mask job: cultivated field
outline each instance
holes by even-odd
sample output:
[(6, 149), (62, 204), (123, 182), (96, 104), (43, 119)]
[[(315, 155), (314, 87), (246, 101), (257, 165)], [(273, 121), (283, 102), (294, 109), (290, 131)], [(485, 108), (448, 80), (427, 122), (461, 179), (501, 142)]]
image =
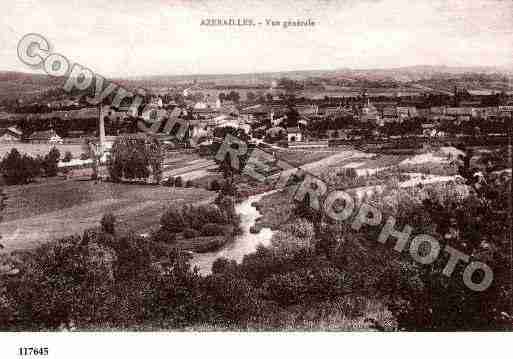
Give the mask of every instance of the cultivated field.
[[(457, 172), (457, 167), (449, 162), (448, 153), (453, 149), (448, 147), (445, 151), (441, 150), (412, 156), (398, 155), (370, 154), (355, 150), (344, 150), (313, 162), (300, 166), (308, 172), (323, 179), (326, 183), (334, 188), (347, 190), (359, 197), (365, 192), (370, 194), (382, 187), (391, 177), (396, 177), (401, 187), (412, 187), (420, 183), (424, 185), (443, 183), (453, 180)], [(293, 199), (296, 188), (290, 187), (280, 191), (274, 192), (264, 197), (259, 201), (258, 205), (263, 215), (257, 222), (257, 228), (268, 227), (278, 229), (284, 224), (294, 218), (293, 212), (296, 204)], [(337, 174), (346, 168), (355, 168), (358, 178), (341, 185), (338, 180)], [(294, 159), (294, 156), (288, 157)]]

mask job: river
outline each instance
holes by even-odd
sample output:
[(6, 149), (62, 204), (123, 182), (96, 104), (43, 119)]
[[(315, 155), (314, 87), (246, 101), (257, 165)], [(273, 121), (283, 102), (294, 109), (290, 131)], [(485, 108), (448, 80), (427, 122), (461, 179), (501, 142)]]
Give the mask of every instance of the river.
[(254, 252), (259, 244), (266, 246), (269, 245), (273, 232), (270, 228), (262, 228), (259, 233), (251, 233), (250, 229), (261, 215), (259, 212), (252, 204), (259, 201), (262, 197), (272, 193), (273, 191), (268, 192), (251, 196), (235, 206), (235, 210), (241, 216), (241, 224), (242, 234), (237, 236), (232, 242), (216, 252), (203, 253), (194, 255), (191, 261), (191, 265), (198, 267), (201, 274), (211, 274), (212, 265), (216, 259), (223, 257), (230, 260), (234, 260), (240, 263), (245, 255)]

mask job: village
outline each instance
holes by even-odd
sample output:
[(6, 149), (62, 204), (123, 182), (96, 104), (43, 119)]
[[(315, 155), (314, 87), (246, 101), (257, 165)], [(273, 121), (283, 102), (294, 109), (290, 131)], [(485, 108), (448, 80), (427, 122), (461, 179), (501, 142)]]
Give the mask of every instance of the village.
[[(107, 168), (111, 149), (117, 138), (140, 133), (143, 127), (177, 120), (186, 126), (180, 133), (153, 133), (163, 146), (162, 173), (156, 183), (175, 188), (175, 179), (180, 178), (179, 200), (190, 201), (207, 200), (223, 180), (219, 162), (215, 158), (216, 151), (227, 133), (241, 137), (253, 148), (259, 148), (272, 154), (273, 161), (285, 161), (297, 169), (309, 164), (313, 168), (343, 167), (358, 162), (360, 173), (391, 168), (405, 162), (408, 158), (463, 145), (489, 151), (506, 144), (513, 106), (513, 96), (504, 92), (468, 91), (454, 87), (454, 93), (370, 94), (366, 88), (340, 97), (306, 98), (297, 90), (298, 83), (286, 78), (272, 81), (268, 90), (246, 90), (244, 100), (235, 87), (224, 92), (211, 90), (216, 84), (208, 83), (204, 88), (195, 81), (182, 85), (173, 93), (161, 93), (170, 88), (156, 89), (139, 109), (126, 106), (114, 107), (107, 104), (94, 107), (87, 106), (81, 97), (66, 98), (45, 103), (18, 104), (15, 113), (1, 112), (3, 127), (0, 139), (0, 148), (3, 158), (14, 148), (22, 154), (38, 158), (43, 170), (37, 172), (22, 186), (7, 187), (7, 194), (15, 209), (8, 210), (2, 227), (13, 234), (3, 235), (4, 246), (11, 250), (24, 249), (32, 243), (73, 234), (96, 226), (102, 214), (113, 210), (125, 219), (126, 230), (146, 235), (158, 227), (159, 215), (167, 205), (164, 197), (174, 201), (176, 194), (166, 193), (161, 202), (154, 199), (160, 192), (139, 182), (135, 185), (111, 183)], [(45, 170), (45, 160), (53, 147), (58, 150), (57, 168), (52, 178)], [(236, 184), (252, 194), (262, 192), (262, 187), (242, 178)], [(77, 212), (72, 217), (79, 223), (63, 227), (59, 222), (68, 207)], [(57, 197), (62, 199), (49, 198), (31, 209), (31, 191)], [(85, 194), (85, 199), (69, 200), (75, 191), (95, 183)], [(435, 159), (433, 168), (429, 168), (430, 160), (425, 160), (426, 174), (436, 173), (439, 160)], [(125, 203), (128, 193), (134, 193), (138, 209)], [(116, 193), (110, 202), (103, 203), (104, 191)], [(103, 182), (82, 182), (97, 176)], [(187, 249), (195, 249), (194, 245), (182, 245)], [(452, 161), (459, 159), (453, 152)], [(344, 160), (331, 161), (338, 156)], [(360, 164), (359, 157), (367, 159)], [(96, 165), (100, 169), (91, 172)]]
[[(93, 107), (83, 94), (62, 93), (58, 87), (30, 101), (5, 102), (0, 113), (0, 153), (3, 178), (1, 236), (3, 275), (16, 281), (21, 272), (16, 258), (54, 248), (80, 252), (93, 244), (106, 251), (101, 261), (120, 256), (115, 262), (127, 277), (139, 283), (132, 271), (138, 268), (158, 277), (174, 273), (177, 263), (187, 263), (185, 270), (198, 276), (189, 283), (232, 278), (240, 270), (247, 281), (262, 281), (277, 293), (264, 291), (258, 296), (282, 307), (278, 327), (319, 325), (308, 320), (293, 324), (289, 323), (298, 296), (283, 293), (290, 274), (272, 274), (282, 261), (314, 273), (327, 289), (312, 289), (313, 282), (298, 279), (305, 290), (323, 293), (322, 301), (345, 297), (344, 273), (351, 273), (356, 291), (382, 293), (381, 279), (402, 280), (389, 274), (389, 264), (381, 265), (377, 257), (389, 255), (389, 248), (368, 247), (368, 241), (373, 235), (371, 225), (354, 234), (351, 225), (329, 217), (322, 209), (330, 203), (330, 193), (344, 191), (358, 210), (371, 205), (375, 210), (435, 235), (472, 255), (497, 253), (490, 236), (461, 247), (466, 217), (458, 215), (468, 200), (497, 195), (502, 207), (507, 191), (496, 192), (509, 183), (511, 165), (502, 154), (511, 133), (513, 94), (507, 90), (470, 90), (455, 86), (452, 91), (403, 86), (400, 90), (383, 81), (382, 87), (331, 88), (330, 93), (315, 80), (298, 81), (283, 77), (249, 86), (193, 80), (147, 89), (142, 106), (132, 107), (130, 99), (114, 107), (110, 98)], [(395, 306), (395, 299), (384, 298), (358, 297), (367, 308), (333, 324), (336, 328), (394, 330), (405, 324)], [(430, 206), (426, 199), (451, 202), (460, 209), (446, 214), (453, 219), (446, 223), (437, 216), (443, 202)], [(237, 311), (238, 325), (253, 327), (263, 319), (248, 321)], [(379, 273), (372, 277), (352, 266), (370, 259), (365, 268)], [(187, 314), (182, 327), (202, 325)], [(410, 211), (427, 211), (426, 223)], [(129, 322), (148, 326), (148, 318)], [(98, 322), (80, 325), (97, 328)], [(251, 279), (254, 271), (264, 279)], [(273, 282), (276, 275), (286, 284)], [(120, 323), (119, 319), (112, 319), (111, 326)], [(351, 218), (360, 218), (357, 209)]]

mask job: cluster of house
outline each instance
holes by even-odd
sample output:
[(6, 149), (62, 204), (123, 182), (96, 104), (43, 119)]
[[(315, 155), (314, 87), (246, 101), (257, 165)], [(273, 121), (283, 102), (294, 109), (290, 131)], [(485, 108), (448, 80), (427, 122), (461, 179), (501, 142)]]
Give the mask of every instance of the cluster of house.
[[(193, 127), (192, 136), (204, 136), (212, 133), (214, 128), (227, 126), (239, 128), (248, 133), (255, 123), (266, 124), (266, 129), (280, 127), (290, 142), (303, 141), (303, 133), (301, 129), (312, 122), (345, 119), (354, 123), (371, 124), (379, 127), (394, 123), (399, 124), (414, 120), (420, 120), (427, 135), (436, 135), (436, 128), (441, 123), (451, 122), (456, 125), (475, 119), (486, 121), (500, 119), (513, 112), (513, 106), (505, 106), (483, 107), (476, 103), (466, 103), (459, 107), (443, 106), (426, 108), (403, 100), (399, 103), (392, 100), (369, 99), (365, 97), (358, 102), (341, 101), (338, 105), (331, 101), (308, 101), (293, 104), (299, 116), (298, 127), (288, 127), (283, 124), (291, 105), (274, 97), (272, 101), (241, 104), (226, 99), (214, 98), (207, 94), (202, 100), (192, 100), (190, 95), (198, 89), (193, 86), (185, 89), (182, 94), (187, 98), (184, 106), (179, 106), (172, 101), (164, 104), (161, 96), (154, 96), (141, 111), (133, 107), (103, 108), (99, 113), (97, 107), (64, 110), (60, 108), (78, 105), (75, 100), (67, 100), (55, 101), (48, 104), (54, 111), (48, 113), (23, 115), (29, 118), (49, 119), (55, 117), (78, 121), (85, 118), (101, 118), (116, 122), (138, 117), (149, 123), (163, 119), (186, 118)], [(58, 143), (63, 141), (54, 130), (34, 132), (27, 140), (31, 142), (53, 142)], [(0, 142), (13, 142), (20, 141), (22, 136), (21, 131), (15, 127), (0, 129)], [(325, 131), (336, 131), (332, 136), (338, 136), (340, 131), (344, 132), (344, 128), (336, 129), (331, 128)]]
[[(51, 130), (41, 131), (37, 131), (33, 133), (27, 138), (28, 142), (33, 143), (40, 143), (59, 144), (63, 144), (63, 138), (58, 135), (52, 128)], [(17, 126), (11, 126), (6, 128), (0, 129), (0, 143), (14, 143), (21, 142), (23, 138), (23, 133)]]

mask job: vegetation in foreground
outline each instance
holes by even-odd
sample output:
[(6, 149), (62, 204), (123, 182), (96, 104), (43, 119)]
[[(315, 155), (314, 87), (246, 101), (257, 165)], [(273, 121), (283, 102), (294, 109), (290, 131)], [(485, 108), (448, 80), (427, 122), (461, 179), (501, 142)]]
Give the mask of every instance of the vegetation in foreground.
[[(271, 245), (246, 256), (241, 264), (221, 258), (214, 263), (211, 275), (201, 276), (190, 265), (188, 256), (154, 237), (144, 238), (116, 233), (112, 217), (105, 216), (101, 233), (89, 232), (44, 245), (34, 251), (21, 252), (2, 258), (4, 268), (0, 294), (0, 328), (4, 330), (116, 329), (293, 330), (353, 330), (358, 329), (397, 330), (483, 330), (511, 328), (509, 305), (510, 288), (506, 252), (506, 202), (508, 179), (502, 174), (486, 172), (486, 182), (476, 180), (466, 160), (459, 171), (467, 180), (464, 196), (460, 185), (452, 185), (405, 189), (391, 186), (386, 201), (379, 194), (366, 199), (397, 220), (396, 229), (408, 224), (414, 228), (414, 233), (430, 233), (443, 244), (449, 244), (474, 258), (487, 262), (494, 269), (495, 281), (486, 292), (473, 292), (464, 286), (461, 279), (463, 268), (458, 267), (450, 278), (441, 274), (446, 260), (428, 265), (420, 265), (376, 241), (380, 228), (368, 227), (356, 232), (350, 228), (350, 221), (339, 223), (311, 210), (306, 202), (294, 203), (295, 215), (274, 234)], [(186, 210), (163, 219), (162, 226), (189, 214)]]

